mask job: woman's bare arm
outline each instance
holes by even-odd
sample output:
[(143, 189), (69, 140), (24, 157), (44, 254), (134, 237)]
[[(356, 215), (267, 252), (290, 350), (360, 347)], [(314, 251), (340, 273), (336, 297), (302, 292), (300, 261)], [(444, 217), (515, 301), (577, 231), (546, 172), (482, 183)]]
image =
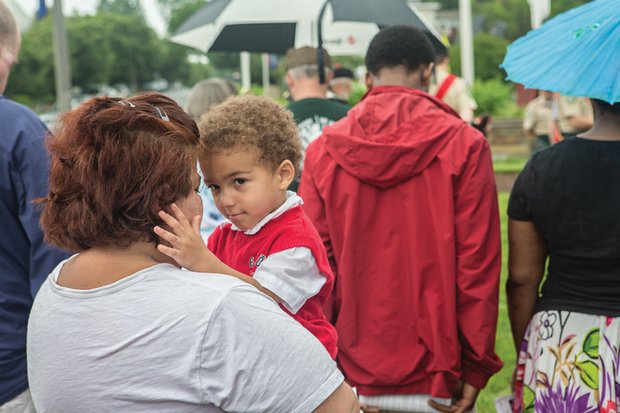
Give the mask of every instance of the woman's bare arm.
[(313, 413), (359, 413), (360, 409), (357, 398), (350, 386), (344, 381), (330, 396), (313, 411)]
[(515, 347), (517, 354), (528, 324), (533, 315), (538, 296), (539, 285), (544, 274), (547, 255), (546, 247), (543, 239), (532, 222), (528, 221), (520, 221), (509, 219), (508, 226), (509, 250), (509, 257), (508, 261), (509, 271), (506, 289), (509, 315)]

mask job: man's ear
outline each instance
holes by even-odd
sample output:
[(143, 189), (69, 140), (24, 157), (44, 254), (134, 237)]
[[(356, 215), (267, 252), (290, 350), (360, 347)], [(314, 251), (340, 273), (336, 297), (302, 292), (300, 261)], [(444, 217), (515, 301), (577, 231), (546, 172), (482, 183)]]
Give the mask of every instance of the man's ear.
[(371, 90), (373, 86), (373, 82), (372, 75), (368, 72), (366, 72), (365, 77), (365, 84), (368, 91), (370, 91)]
[(424, 85), (430, 85), (431, 80), (433, 73), (434, 67), (434, 63), (429, 63), (428, 66), (424, 67), (422, 70), (422, 80)]
[(277, 168), (276, 173), (279, 179), (279, 189), (286, 190), (294, 179), (295, 177), (295, 168), (291, 161), (287, 159), (283, 161)]
[(285, 76), (285, 79), (287, 84), (289, 88), (290, 90), (292, 86), (293, 85), (295, 80), (293, 76), (292, 76), (288, 71)]

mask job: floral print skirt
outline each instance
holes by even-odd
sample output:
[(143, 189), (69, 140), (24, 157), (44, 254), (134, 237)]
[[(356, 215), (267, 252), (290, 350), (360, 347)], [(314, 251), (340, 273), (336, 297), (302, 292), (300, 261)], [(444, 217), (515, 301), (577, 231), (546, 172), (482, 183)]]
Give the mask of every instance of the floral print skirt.
[(567, 311), (542, 311), (535, 314), (529, 324), (521, 347), (516, 371), (514, 413), (534, 412), (539, 413), (588, 413), (592, 412), (617, 413), (620, 402), (620, 318), (590, 315)]

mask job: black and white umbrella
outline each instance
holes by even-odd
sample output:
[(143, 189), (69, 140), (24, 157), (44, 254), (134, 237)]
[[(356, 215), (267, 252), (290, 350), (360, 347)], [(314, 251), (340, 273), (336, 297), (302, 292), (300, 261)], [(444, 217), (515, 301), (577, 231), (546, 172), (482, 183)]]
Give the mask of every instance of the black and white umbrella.
[(171, 41), (195, 48), (204, 52), (213, 51), (241, 51), (280, 54), (284, 54), (288, 48), (308, 45), (327, 49), (331, 55), (364, 55), (370, 41), (382, 26), (409, 25), (418, 27), (426, 31), (436, 48), (446, 48), (441, 42), (439, 34), (429, 25), (418, 11), (404, 0), (212, 0), (183, 23), (172, 37)]

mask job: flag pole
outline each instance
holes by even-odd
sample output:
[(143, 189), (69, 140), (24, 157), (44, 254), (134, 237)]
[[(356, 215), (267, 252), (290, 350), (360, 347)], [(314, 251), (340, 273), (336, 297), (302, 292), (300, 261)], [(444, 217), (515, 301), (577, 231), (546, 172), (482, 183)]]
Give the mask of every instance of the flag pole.
[(70, 66), (68, 54), (68, 46), (66, 29), (64, 23), (64, 17), (62, 9), (62, 0), (54, 0), (53, 13), (53, 44), (55, 75), (55, 82), (57, 102), (57, 106), (61, 112), (65, 112), (71, 109), (71, 85)]
[(473, 84), (475, 76), (474, 69), (473, 38), (471, 6), (470, 0), (459, 0), (459, 33), (461, 49), (461, 74), (465, 81), (471, 86)]

